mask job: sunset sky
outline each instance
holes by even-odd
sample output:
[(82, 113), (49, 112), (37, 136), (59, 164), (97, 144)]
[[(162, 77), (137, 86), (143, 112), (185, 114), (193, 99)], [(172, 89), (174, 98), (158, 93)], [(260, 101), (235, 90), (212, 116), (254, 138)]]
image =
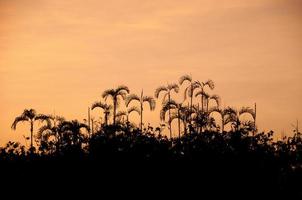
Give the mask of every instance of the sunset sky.
[[(68, 1), (56, 0), (0, 0), (0, 135), (0, 146), (9, 140), (24, 142), (23, 135), (28, 135), (29, 124), (19, 125), (16, 132), (9, 129), (16, 115), (20, 115), (24, 108), (34, 108), (40, 113), (56, 113), (70, 119), (86, 119), (87, 107), (100, 98), (103, 90), (125, 84), (129, 86), (132, 92), (137, 93), (143, 88), (145, 94), (153, 95), (156, 87), (173, 82), (177, 82), (181, 75), (192, 74), (193, 79), (203, 81), (211, 78), (217, 85), (213, 92), (221, 96), (223, 106), (253, 106), (257, 101), (258, 110), (257, 114), (259, 130), (274, 130), (278, 133), (284, 132), (290, 135), (293, 129), (291, 125), (298, 119), (302, 123), (302, 1), (298, 0), (156, 0), (149, 1), (133, 0), (72, 0)], [(158, 109), (152, 113), (148, 112), (145, 119), (155, 126), (159, 124)], [(96, 117), (100, 116), (99, 110), (91, 113)]]

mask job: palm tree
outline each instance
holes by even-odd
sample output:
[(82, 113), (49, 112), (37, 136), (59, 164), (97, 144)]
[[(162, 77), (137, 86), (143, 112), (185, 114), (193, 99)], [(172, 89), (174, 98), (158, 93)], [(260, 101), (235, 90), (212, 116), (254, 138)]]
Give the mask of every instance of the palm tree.
[(248, 121), (241, 121), (240, 118), (243, 114), (250, 114), (255, 122), (256, 115), (253, 109), (252, 109), (248, 107), (243, 107), (239, 110), (229, 107), (225, 109), (226, 122), (224, 123), (231, 123), (232, 127), (234, 127), (235, 131), (239, 131), (243, 125), (243, 128), (254, 130), (255, 129), (254, 124), (254, 122)]
[[(211, 90), (213, 90), (215, 86), (213, 81), (212, 80), (208, 80), (205, 82), (195, 81), (193, 84), (192, 88), (192, 93), (189, 93), (189, 96), (193, 96), (193, 91), (198, 88), (200, 89), (200, 91), (196, 93), (195, 97), (196, 97), (200, 95), (201, 97), (201, 110), (204, 111), (204, 102), (205, 98), (207, 101), (209, 97), (212, 97), (206, 93), (205, 92), (204, 87), (208, 86)], [(208, 104), (207, 102), (207, 106), (208, 108)]]
[(134, 106), (131, 107), (126, 109), (128, 110), (126, 111), (119, 111), (116, 116), (119, 122), (120, 120), (121, 122), (121, 118), (125, 116), (126, 116), (126, 120), (127, 124), (129, 121), (129, 115), (133, 112), (135, 112), (139, 114), (140, 116), (140, 109), (138, 107)]
[(102, 95), (102, 96), (106, 101), (108, 97), (111, 97), (113, 102), (113, 123), (115, 126), (116, 122), (116, 118), (117, 108), (119, 104), (120, 97), (124, 100), (125, 100), (127, 93), (128, 95), (130, 91), (128, 87), (121, 85), (123, 86), (119, 86), (115, 89), (111, 89), (105, 90)]
[(80, 146), (84, 138), (84, 134), (82, 133), (82, 129), (83, 129), (89, 132), (90, 130), (89, 126), (76, 120), (71, 120), (73, 121), (66, 121), (62, 122), (61, 126), (61, 130), (68, 140), (70, 142), (74, 145), (78, 145)]
[(59, 141), (60, 136), (59, 133), (59, 127), (61, 123), (65, 121), (65, 118), (61, 116), (54, 115), (50, 115), (46, 125), (40, 127), (37, 133), (37, 138), (43, 140), (47, 139), (52, 135), (54, 135), (55, 136), (57, 141)]
[[(218, 107), (220, 106), (220, 102), (221, 100), (219, 96), (217, 95), (210, 95), (202, 90), (200, 91), (198, 91), (195, 95), (195, 97), (201, 96), (202, 100), (203, 98), (202, 104), (204, 104), (204, 100), (205, 101), (206, 107), (206, 112), (210, 111), (209, 110), (209, 104), (211, 100), (214, 100), (216, 104), (217, 108)], [(204, 111), (203, 108), (203, 106), (202, 107), (202, 111)]]
[(193, 82), (192, 77), (191, 75), (184, 75), (182, 76), (181, 76), (179, 80), (179, 84), (182, 85), (185, 81), (189, 82), (189, 86), (185, 88), (184, 95), (184, 100), (186, 100), (187, 94), (192, 94), (188, 96), (191, 98), (190, 99), (190, 109), (192, 112), (193, 102), (193, 98), (194, 86)]
[(218, 107), (215, 107), (211, 108), (208, 112), (210, 116), (211, 113), (215, 113), (215, 112), (219, 114), (221, 117), (222, 122), (221, 125), (221, 131), (223, 134), (224, 130), (224, 126), (230, 122), (228, 120), (230, 119), (226, 119), (227, 111), (224, 109), (222, 109), (217, 106)]
[(15, 119), (11, 127), (14, 130), (16, 130), (17, 124), (21, 122), (25, 122), (25, 121), (30, 123), (30, 138), (31, 142), (30, 147), (31, 151), (33, 151), (33, 138), (34, 122), (36, 121), (41, 121), (39, 122), (47, 121), (45, 122), (49, 123), (50, 116), (42, 114), (37, 114), (37, 112), (33, 109), (25, 109), (21, 115), (15, 118)]
[[(177, 84), (173, 83), (174, 84), (169, 84), (166, 86), (162, 86), (158, 87), (155, 91), (155, 95), (154, 95), (158, 100), (160, 93), (164, 93), (164, 97), (163, 98), (162, 103), (165, 103), (167, 97), (168, 97), (168, 101), (172, 100), (171, 99), (171, 91), (175, 91), (173, 92), (178, 93), (179, 91), (179, 86)], [(168, 111), (169, 113), (169, 122), (170, 138), (172, 138), (172, 132), (170, 119), (171, 117), (170, 107)]]
[(112, 106), (105, 103), (103, 103), (100, 101), (98, 102), (93, 103), (91, 109), (94, 110), (95, 108), (99, 108), (103, 109), (104, 117), (104, 123), (106, 127), (108, 124), (108, 118), (112, 109)]
[(178, 103), (175, 101), (171, 99), (170, 101), (166, 101), (163, 105), (163, 106), (160, 112), (160, 119), (163, 121), (165, 121), (166, 112), (170, 110), (172, 110), (174, 111), (171, 115), (169, 119), (169, 123), (171, 124), (174, 119), (178, 119), (178, 133), (179, 139), (181, 134), (180, 127), (180, 121), (183, 121), (184, 127), (184, 133), (186, 134), (188, 119), (191, 114), (191, 112), (189, 108), (189, 106), (183, 106), (182, 103)]
[(153, 111), (155, 109), (156, 103), (153, 97), (149, 96), (143, 96), (143, 90), (142, 90), (140, 98), (139, 96), (135, 94), (131, 94), (127, 96), (125, 103), (127, 108), (131, 102), (134, 101), (138, 101), (140, 104), (140, 122), (140, 128), (142, 132), (143, 116), (143, 106), (144, 102), (148, 103), (150, 107), (150, 110)]

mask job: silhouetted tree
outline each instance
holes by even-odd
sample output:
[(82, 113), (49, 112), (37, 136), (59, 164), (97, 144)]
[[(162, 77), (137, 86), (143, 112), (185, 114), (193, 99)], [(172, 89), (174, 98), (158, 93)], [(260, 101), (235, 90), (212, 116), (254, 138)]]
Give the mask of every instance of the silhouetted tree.
[(92, 104), (91, 109), (94, 110), (96, 108), (101, 108), (103, 110), (104, 116), (104, 123), (106, 127), (108, 124), (108, 120), (110, 113), (112, 109), (112, 106), (105, 103), (103, 103), (100, 101), (98, 102), (96, 102)]
[(125, 103), (127, 107), (128, 107), (131, 102), (134, 101), (138, 101), (140, 104), (140, 128), (142, 131), (143, 117), (143, 106), (144, 102), (148, 103), (150, 107), (150, 110), (153, 111), (155, 109), (156, 103), (153, 97), (149, 96), (144, 96), (142, 90), (140, 98), (139, 96), (135, 94), (131, 94), (126, 97), (126, 99)]
[(102, 96), (105, 100), (109, 97), (111, 97), (113, 102), (113, 123), (115, 126), (116, 122), (116, 118), (117, 108), (119, 104), (119, 97), (124, 100), (125, 100), (127, 93), (128, 95), (130, 91), (128, 87), (126, 86), (120, 86), (115, 89), (109, 89), (104, 91), (102, 95)]
[(244, 114), (250, 114), (252, 117), (254, 121), (255, 117), (255, 113), (254, 110), (248, 107), (243, 107), (239, 110), (238, 110), (234, 108), (228, 107), (224, 110), (226, 118), (225, 121), (226, 124), (231, 123), (233, 129), (234, 127), (235, 131), (239, 131), (242, 128), (250, 131), (255, 129), (254, 124), (254, 122), (249, 120), (247, 121), (242, 121), (240, 120), (240, 116)]
[(15, 118), (15, 119), (11, 127), (14, 130), (16, 130), (17, 124), (21, 122), (29, 122), (30, 124), (30, 138), (31, 142), (30, 147), (31, 151), (33, 151), (33, 138), (34, 122), (37, 121), (42, 121), (40, 122), (47, 121), (49, 124), (49, 119), (51, 118), (47, 115), (41, 114), (37, 114), (37, 112), (33, 109), (25, 109), (21, 115)]
[[(155, 98), (159, 98), (160, 93), (164, 93), (163, 99), (162, 101), (163, 105), (167, 99), (167, 97), (169, 102), (171, 99), (171, 91), (175, 91), (173, 92), (178, 93), (179, 91), (179, 86), (176, 84), (169, 84), (166, 86), (162, 86), (158, 87), (155, 91)], [(172, 138), (172, 131), (170, 119), (171, 117), (171, 113), (169, 108), (168, 113), (169, 111), (169, 117), (168, 121), (170, 133), (170, 138)]]

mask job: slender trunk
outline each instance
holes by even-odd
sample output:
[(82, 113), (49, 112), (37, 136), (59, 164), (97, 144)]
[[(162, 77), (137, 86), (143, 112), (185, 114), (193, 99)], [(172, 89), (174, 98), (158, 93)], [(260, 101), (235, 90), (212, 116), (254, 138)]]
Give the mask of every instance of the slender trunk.
[(254, 124), (253, 137), (256, 133), (256, 118), (257, 110), (257, 106), (255, 102), (255, 109), (254, 107), (255, 113)]
[(90, 139), (91, 135), (95, 134), (94, 133), (94, 122), (95, 121), (91, 120), (91, 134), (89, 136)]
[[(169, 114), (169, 122), (170, 136), (170, 140), (172, 137), (172, 131), (171, 122), (171, 118), (170, 105), (168, 110)], [(168, 93), (168, 98), (169, 104), (171, 100), (170, 95), (170, 90)]]
[(224, 131), (224, 122), (225, 124), (224, 120), (224, 116), (222, 116), (222, 134)]
[(115, 97), (113, 101), (114, 101), (114, 105), (113, 108), (114, 106), (113, 119), (113, 125), (117, 124), (116, 123), (116, 112), (117, 102), (117, 98)]
[(178, 136), (180, 140), (180, 134), (181, 136), (180, 129), (180, 112), (178, 108)]
[(206, 110), (208, 113), (209, 104), (209, 100), (207, 98), (206, 103), (207, 107), (206, 105)]
[(91, 118), (90, 117), (90, 107), (88, 107), (88, 123), (89, 131), (88, 132), (90, 137), (91, 130), (89, 129), (91, 128), (90, 123)]
[(204, 111), (204, 107), (203, 94), (201, 94), (201, 107), (202, 113)]
[(189, 103), (191, 103), (190, 107), (190, 111), (191, 113), (189, 114), (193, 114), (192, 113), (193, 108), (192, 110), (193, 104), (193, 85), (191, 82), (191, 102)]
[(141, 107), (141, 124), (139, 125), (141, 125), (140, 129), (141, 127), (141, 133), (143, 131), (142, 126), (143, 128), (143, 89), (141, 92), (141, 98), (140, 99), (141, 103), (140, 101)]
[(140, 127), (141, 131), (143, 131), (142, 127), (143, 129), (143, 104), (141, 101), (141, 118)]
[(30, 125), (31, 125), (30, 129), (31, 135), (31, 145), (30, 143), (31, 153), (33, 150), (33, 127), (34, 129), (33, 125), (34, 127), (34, 123), (31, 119)]
[[(201, 103), (202, 115), (204, 112), (204, 102), (203, 91), (203, 87), (202, 89), (201, 99)], [(200, 133), (204, 132), (203, 131), (203, 126), (201, 123), (200, 129)]]

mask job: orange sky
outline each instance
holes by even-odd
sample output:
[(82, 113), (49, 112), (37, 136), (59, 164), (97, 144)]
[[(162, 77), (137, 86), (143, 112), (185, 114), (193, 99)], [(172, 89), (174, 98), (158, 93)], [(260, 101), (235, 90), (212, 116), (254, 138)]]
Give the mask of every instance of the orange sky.
[[(132, 0), (114, 0), (110, 1), (94, 0), (72, 0), (68, 1), (54, 0), (0, 0), (0, 122), (0, 145), (9, 140), (23, 141), (22, 134), (28, 134), (28, 125), (20, 125), (15, 133), (9, 129), (15, 116), (20, 114), (24, 108), (35, 108), (38, 112), (51, 113), (55, 110), (57, 114), (64, 115), (68, 119), (82, 119), (86, 117), (87, 106), (99, 99), (102, 91), (120, 84), (127, 84), (133, 92), (138, 93), (143, 87), (146, 94), (153, 94), (155, 88), (168, 82), (176, 82), (180, 76), (187, 73), (192, 74), (194, 79), (205, 80), (211, 77), (216, 83), (215, 93), (221, 95), (223, 105), (240, 106), (252, 106), (255, 101), (258, 106), (258, 125), (261, 130), (275, 130), (279, 133), (283, 130), (289, 134), (292, 129), (291, 124), (298, 118), (302, 123), (302, 86), (301, 82), (302, 68), (302, 2), (298, 0), (173, 0), (154, 0), (150, 1)], [(158, 109), (154, 113), (146, 113), (146, 120), (155, 125), (159, 124)], [(97, 112), (93, 111), (93, 115), (99, 116)]]

